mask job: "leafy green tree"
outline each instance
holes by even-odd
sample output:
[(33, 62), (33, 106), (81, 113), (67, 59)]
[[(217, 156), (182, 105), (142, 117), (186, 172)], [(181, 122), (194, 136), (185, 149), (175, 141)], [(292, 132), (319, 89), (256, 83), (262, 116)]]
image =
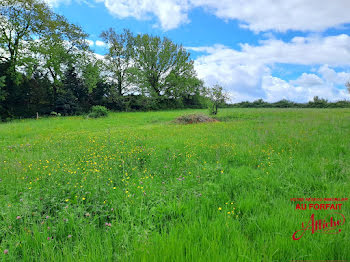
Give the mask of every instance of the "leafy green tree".
[[(19, 112), (18, 115), (29, 117), (34, 116), (38, 111), (39, 115), (48, 114), (52, 111), (52, 92), (51, 83), (49, 79), (44, 75), (36, 71), (31, 78), (25, 78), (21, 87), (21, 88), (26, 95), (22, 97), (22, 103), (25, 106), (22, 108), (23, 112)], [(17, 110), (19, 109), (17, 106)]]
[(223, 87), (217, 84), (210, 88), (207, 88), (206, 93), (206, 94), (210, 101), (209, 104), (209, 113), (213, 115), (216, 115), (218, 111), (218, 107), (223, 104), (229, 99), (228, 94), (224, 92)]
[(7, 110), (11, 116), (18, 104), (18, 101), (30, 101), (21, 95), (28, 96), (27, 87), (24, 83), (28, 84), (27, 79), (32, 79), (34, 74), (40, 72), (45, 75), (49, 75), (52, 82), (53, 100), (56, 100), (58, 87), (62, 86), (62, 78), (65, 69), (70, 64), (78, 64), (77, 59), (83, 56), (84, 51), (88, 48), (85, 39), (88, 36), (77, 26), (69, 23), (64, 17), (54, 13), (42, 0), (3, 0), (0, 4), (0, 62), (5, 66), (6, 84), (5, 90), (7, 95), (6, 102)]
[(32, 50), (42, 62), (41, 69), (49, 74), (53, 83), (53, 92), (54, 100), (56, 100), (58, 88), (62, 87), (62, 82), (65, 71), (67, 67), (72, 66), (78, 67), (80, 64), (84, 64), (85, 54), (88, 50), (88, 46), (85, 39), (88, 35), (79, 27), (73, 24), (70, 24), (64, 17), (55, 14), (53, 19), (48, 24), (48, 29)]
[[(0, 77), (0, 102), (4, 101), (6, 96), (5, 89), (4, 91), (5, 83), (5, 76), (1, 76), (3, 77)], [(2, 115), (4, 115), (4, 109), (2, 105), (2, 103), (0, 103), (0, 122), (2, 118)]]
[(70, 106), (64, 108), (68, 109), (64, 112), (59, 112), (65, 114), (72, 114), (86, 112), (90, 108), (89, 101), (89, 94), (88, 87), (84, 84), (83, 80), (79, 77), (75, 67), (71, 66), (65, 72), (63, 81), (63, 85), (58, 95), (61, 97), (61, 103), (65, 98), (66, 104)]
[(21, 86), (23, 82), (24, 75), (18, 71), (19, 68), (29, 70), (28, 64), (32, 62), (30, 55), (30, 50), (33, 45), (35, 39), (38, 39), (45, 30), (46, 25), (52, 13), (46, 4), (36, 0), (2, 0), (0, 3), (0, 53), (1, 75), (6, 77), (6, 84), (2, 89), (2, 95), (4, 102), (1, 111), (1, 115), (5, 118), (12, 117), (15, 113), (17, 108), (23, 105), (23, 101), (26, 101), (26, 94)]
[(53, 14), (46, 4), (37, 0), (2, 0), (0, 4), (0, 48), (3, 52), (0, 56), (1, 61), (7, 63), (12, 78), (16, 70), (16, 66), (24, 65), (28, 57), (28, 51), (36, 38), (37, 39), (47, 30), (47, 26)]
[(5, 76), (1, 76), (0, 79), (0, 88), (4, 87), (5, 85), (5, 81), (6, 77)]
[(112, 87), (101, 78), (100, 78), (95, 87), (90, 95), (90, 99), (91, 105), (106, 105), (109, 97), (109, 92), (111, 88)]
[(100, 63), (96, 62), (97, 63), (89, 62), (83, 69), (83, 79), (84, 83), (87, 88), (89, 94), (91, 94), (95, 88), (96, 88), (99, 81), (101, 81), (100, 74), (101, 76), (100, 67)]
[(41, 114), (48, 114), (54, 111), (70, 114), (88, 111), (92, 105), (105, 105), (112, 109), (119, 110), (142, 110), (201, 106), (203, 98), (202, 91), (203, 82), (197, 78), (189, 53), (180, 45), (174, 43), (168, 39), (144, 35), (133, 36), (128, 29), (119, 34), (112, 29), (102, 32), (101, 36), (109, 47), (109, 51), (105, 58), (99, 61), (88, 47), (86, 39), (87, 35), (80, 27), (70, 23), (64, 17), (54, 13), (43, 0), (0, 0), (0, 98), (1, 102), (0, 113), (3, 120), (19, 116), (33, 116), (37, 111)]
[(5, 91), (3, 89), (5, 86), (5, 81), (6, 77), (5, 76), (1, 76), (0, 79), (0, 101), (6, 100), (5, 99)]
[(326, 99), (320, 98), (317, 96), (316, 95), (313, 99), (313, 101), (311, 101), (308, 103), (309, 107), (321, 108), (325, 108), (328, 107), (328, 101)]
[(143, 35), (138, 35), (135, 39), (135, 52), (134, 59), (138, 69), (137, 82), (142, 92), (157, 98), (163, 96), (170, 98), (175, 98), (179, 96), (183, 90), (192, 86), (196, 86), (197, 82), (192, 60), (190, 59), (190, 55), (181, 45), (177, 45), (167, 38), (159, 39), (161, 38), (145, 34)]
[(116, 91), (118, 96), (122, 96), (125, 94), (136, 90), (131, 90), (132, 85), (135, 81), (135, 64), (133, 60), (134, 48), (134, 38), (131, 32), (125, 29), (121, 34), (117, 34), (111, 27), (110, 29), (101, 33), (101, 37), (104, 41), (109, 47), (108, 55), (107, 53), (106, 57), (106, 61), (105, 66), (108, 73), (108, 78), (111, 84), (116, 86)]

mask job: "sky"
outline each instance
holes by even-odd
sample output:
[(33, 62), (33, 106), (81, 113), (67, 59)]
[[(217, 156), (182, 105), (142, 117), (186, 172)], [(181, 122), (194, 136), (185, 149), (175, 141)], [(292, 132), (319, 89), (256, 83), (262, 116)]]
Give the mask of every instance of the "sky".
[(96, 54), (104, 55), (107, 51), (106, 46), (99, 36), (103, 30), (113, 28), (120, 33), (125, 27), (136, 34), (143, 33), (168, 37), (175, 42), (184, 46), (191, 54), (198, 77), (204, 81), (206, 86), (221, 85), (230, 94), (231, 102), (252, 101), (260, 98), (270, 102), (286, 99), (297, 102), (308, 102), (316, 96), (333, 101), (346, 99), (350, 101), (350, 96), (344, 84), (350, 80), (350, 0), (191, 0), (46, 0), (54, 11), (67, 17), (70, 22), (80, 25), (89, 35), (88, 42)]

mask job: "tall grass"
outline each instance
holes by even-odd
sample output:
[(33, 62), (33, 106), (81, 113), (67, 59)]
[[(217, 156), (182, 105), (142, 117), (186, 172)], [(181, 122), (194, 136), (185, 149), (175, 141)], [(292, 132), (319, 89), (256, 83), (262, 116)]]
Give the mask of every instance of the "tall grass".
[[(219, 111), (218, 122), (190, 125), (179, 125), (172, 122), (177, 116), (206, 111), (196, 110), (138, 113), (114, 113), (103, 119), (85, 119), (81, 117), (49, 118), (37, 120), (23, 120), (0, 125), (0, 204), (0, 258), (5, 261), (255, 261), (326, 260), (350, 260), (350, 227), (347, 219), (341, 233), (335, 235), (307, 233), (302, 239), (293, 242), (292, 234), (301, 227), (301, 222), (309, 220), (311, 212), (322, 218), (330, 211), (297, 211), (289, 198), (300, 197), (349, 197), (350, 155), (350, 109), (321, 110), (313, 109), (228, 109)], [(346, 218), (350, 217), (350, 202), (345, 202), (342, 211)]]

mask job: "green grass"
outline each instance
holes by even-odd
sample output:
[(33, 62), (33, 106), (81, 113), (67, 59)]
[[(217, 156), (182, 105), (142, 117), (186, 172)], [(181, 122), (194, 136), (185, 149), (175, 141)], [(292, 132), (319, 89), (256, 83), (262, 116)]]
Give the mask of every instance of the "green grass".
[(190, 125), (177, 125), (172, 122), (177, 116), (204, 111), (195, 110), (137, 113), (114, 113), (103, 119), (85, 119), (81, 117), (48, 118), (37, 120), (22, 120), (0, 125), (0, 260), (7, 261), (237, 261), (345, 260), (350, 258), (349, 240), (350, 236), (350, 203), (345, 201), (342, 211), (347, 220), (340, 234), (312, 234), (308, 232), (298, 241), (292, 240), (292, 234), (301, 227), (301, 222), (309, 220), (312, 213), (319, 218), (325, 217), (330, 211), (298, 211), (289, 199), (296, 197), (349, 197), (350, 157), (350, 109), (321, 110), (311, 109), (221, 109), (217, 117), (221, 122)]

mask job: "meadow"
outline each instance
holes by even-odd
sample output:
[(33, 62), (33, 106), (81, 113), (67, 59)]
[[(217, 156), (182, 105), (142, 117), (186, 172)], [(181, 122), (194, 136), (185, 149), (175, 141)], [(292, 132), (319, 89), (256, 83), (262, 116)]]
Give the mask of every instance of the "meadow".
[(303, 260), (350, 260), (350, 201), (344, 202), (341, 212), (347, 220), (339, 234), (307, 233), (299, 240), (295, 241), (291, 237), (313, 213), (323, 219), (330, 211), (297, 210), (290, 198), (303, 197), (350, 197), (350, 109), (219, 109), (218, 122), (186, 125), (172, 123), (176, 117), (190, 113), (207, 112), (202, 110), (187, 110), (152, 112), (112, 113), (106, 118), (88, 119), (81, 117), (52, 117), (35, 120), (21, 120), (0, 124), (0, 261), (280, 261)]

